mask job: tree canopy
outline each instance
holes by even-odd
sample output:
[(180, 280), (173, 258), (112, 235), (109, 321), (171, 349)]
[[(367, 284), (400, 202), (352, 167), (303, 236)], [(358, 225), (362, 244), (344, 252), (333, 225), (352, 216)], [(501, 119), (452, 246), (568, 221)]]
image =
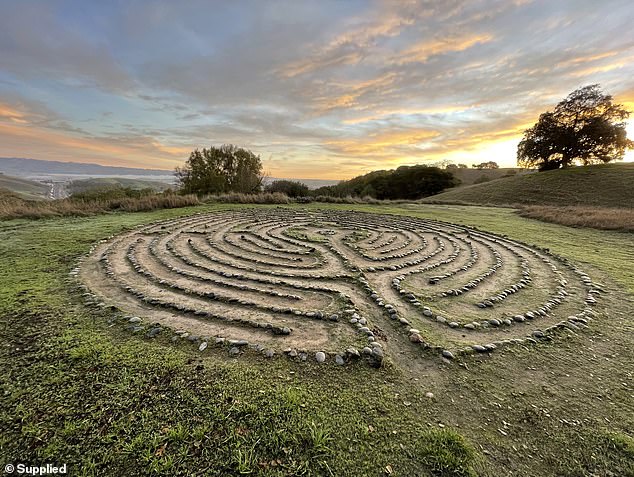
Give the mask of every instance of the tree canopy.
[(483, 162), (479, 164), (473, 164), (472, 167), (478, 169), (498, 169), (499, 167), (498, 163), (494, 161), (490, 161), (486, 162)]
[(603, 92), (597, 83), (577, 89), (557, 105), (553, 111), (548, 111), (540, 115), (538, 122), (524, 133), (524, 137), (518, 145), (517, 156), (519, 166), (544, 170), (556, 169), (577, 163), (585, 165), (603, 163), (622, 159), (627, 148), (634, 147), (634, 143), (627, 139), (625, 119), (630, 115), (621, 105), (612, 103), (612, 96)]
[(326, 195), (342, 197), (347, 196), (368, 196), (379, 199), (402, 199), (413, 200), (436, 194), (447, 188), (457, 185), (457, 181), (451, 172), (435, 167), (430, 167), (423, 165), (402, 166), (394, 170), (387, 170), (376, 171), (341, 182), (337, 185), (323, 187), (314, 191), (315, 195)]
[(298, 181), (284, 180), (276, 180), (269, 184), (265, 188), (265, 192), (269, 192), (271, 193), (278, 192), (283, 193), (290, 197), (303, 197), (309, 195), (309, 190), (308, 186), (303, 183)]
[(233, 145), (224, 145), (220, 146), (193, 150), (184, 166), (176, 168), (176, 174), (178, 183), (182, 192), (187, 193), (205, 194), (230, 192), (247, 193), (259, 192), (262, 182), (262, 166), (260, 158), (250, 151)]

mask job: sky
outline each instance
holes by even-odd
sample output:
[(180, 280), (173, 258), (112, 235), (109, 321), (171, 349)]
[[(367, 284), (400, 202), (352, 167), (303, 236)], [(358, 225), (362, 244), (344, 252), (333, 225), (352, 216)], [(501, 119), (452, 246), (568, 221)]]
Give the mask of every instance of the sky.
[[(597, 83), (634, 113), (634, 8), (630, 0), (525, 0), (481, 1), (477, 0), (365, 1), (358, 0), (202, 1), (72, 1), (0, 0), (0, 156), (17, 157), (170, 170), (184, 163), (192, 149), (231, 143), (251, 150), (261, 157), (266, 173), (273, 177), (343, 179), (374, 170), (416, 164), (429, 164), (445, 160), (469, 165), (491, 160), (509, 168), (515, 165), (517, 145), (524, 130), (535, 123), (540, 113), (552, 108), (575, 88)], [(634, 138), (634, 116), (628, 125), (629, 137)]]

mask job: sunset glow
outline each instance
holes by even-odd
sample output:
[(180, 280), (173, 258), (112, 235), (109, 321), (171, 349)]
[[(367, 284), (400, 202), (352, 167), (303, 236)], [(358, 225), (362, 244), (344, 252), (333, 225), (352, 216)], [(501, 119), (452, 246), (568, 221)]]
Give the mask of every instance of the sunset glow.
[[(155, 2), (2, 2), (0, 15), (0, 157), (17, 157), (170, 170), (183, 163), (193, 148), (230, 143), (251, 149), (261, 156), (267, 173), (276, 177), (342, 179), (377, 169), (445, 160), (469, 164), (493, 160), (504, 166), (514, 166), (516, 148), (523, 130), (575, 88), (597, 82), (620, 103), (634, 108), (634, 41), (616, 31), (630, 32), (634, 14), (630, 2), (550, 1), (480, 2), (377, 2), (356, 0), (349, 2)], [(634, 137), (634, 118), (628, 125), (628, 137)], [(626, 160), (634, 162), (634, 151), (627, 152)]]

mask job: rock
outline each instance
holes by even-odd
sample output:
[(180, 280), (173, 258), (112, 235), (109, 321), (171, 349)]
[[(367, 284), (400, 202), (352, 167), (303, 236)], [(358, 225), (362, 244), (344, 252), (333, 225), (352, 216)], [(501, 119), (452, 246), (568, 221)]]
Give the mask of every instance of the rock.
[(208, 344), (205, 340), (204, 342), (202, 342), (198, 348), (201, 352), (205, 350), (207, 348)]
[(443, 350), (442, 352), (442, 356), (448, 359), (454, 359), (454, 356), (452, 352), (448, 350)]
[(360, 356), (360, 355), (359, 351), (355, 348), (351, 348), (353, 347), (346, 349), (346, 353), (350, 356), (352, 357), (359, 358)]
[(482, 353), (487, 351), (487, 348), (483, 346), (479, 345), (473, 345), (472, 348), (476, 351)]
[(472, 323), (468, 323), (463, 326), (466, 329), (474, 330), (476, 328), (474, 324)]
[(420, 334), (420, 331), (417, 329), (411, 328), (409, 331), (410, 334)]
[(345, 360), (344, 359), (341, 355), (337, 354), (335, 357), (335, 361), (337, 365), (341, 365), (340, 366), (345, 364)]
[(232, 346), (239, 347), (248, 345), (248, 341), (246, 340), (239, 340), (231, 339), (233, 340), (228, 340), (228, 344)]
[(234, 346), (230, 348), (229, 353), (232, 356), (236, 356), (240, 354), (240, 350), (238, 347)]
[(431, 392), (427, 392), (425, 395), (427, 398), (432, 399), (434, 398), (434, 394)]
[(134, 316), (135, 317), (131, 317), (128, 321), (131, 323), (140, 323), (142, 321), (141, 318)]
[(298, 351), (295, 349), (291, 349), (291, 350), (288, 354), (288, 356), (293, 358), (298, 356)]
[(496, 327), (501, 325), (501, 322), (498, 320), (496, 319), (493, 319), (489, 320), (489, 322), (491, 325), (496, 326)]
[(264, 353), (267, 359), (268, 358), (273, 358), (275, 354), (275, 352), (273, 350), (269, 349), (267, 349)]
[(218, 344), (224, 344), (225, 340), (226, 339), (222, 337), (219, 337), (215, 338), (215, 343)]
[(325, 362), (326, 358), (326, 356), (324, 352), (318, 352), (315, 354), (315, 358), (318, 363), (321, 363)]
[(151, 338), (157, 336), (162, 330), (162, 328), (160, 327), (154, 327), (147, 332), (146, 336), (149, 338)]
[(409, 338), (412, 343), (421, 343), (423, 340), (420, 334), (416, 333), (414, 333), (410, 335)]
[(423, 315), (427, 317), (432, 317), (433, 315), (432, 311), (425, 309), (427, 310), (423, 310)]
[(449, 327), (454, 328), (455, 328), (459, 327), (459, 323), (455, 322), (449, 322)]
[(536, 330), (532, 332), (532, 336), (536, 338), (542, 338), (544, 337), (544, 333), (540, 330)]
[(362, 354), (366, 355), (370, 355), (372, 353), (372, 349), (370, 347), (366, 346), (361, 351)]

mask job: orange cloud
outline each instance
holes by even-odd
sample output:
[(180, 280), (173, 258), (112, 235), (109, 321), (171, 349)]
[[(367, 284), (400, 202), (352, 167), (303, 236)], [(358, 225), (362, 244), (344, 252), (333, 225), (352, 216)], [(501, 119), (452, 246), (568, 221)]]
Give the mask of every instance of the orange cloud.
[(394, 155), (395, 149), (405, 146), (415, 146), (440, 135), (437, 131), (420, 129), (422, 130), (410, 130), (371, 135), (358, 140), (342, 140), (326, 141), (325, 145), (334, 150), (339, 154), (355, 156), (371, 156), (373, 157)]
[(17, 123), (24, 124), (28, 122), (25, 118), (25, 114), (17, 110), (6, 104), (0, 103), (0, 120), (8, 120), (12, 122)]
[(3, 154), (27, 157), (41, 156), (41, 158), (61, 160), (73, 162), (94, 162), (106, 165), (114, 165), (132, 167), (172, 169), (180, 161), (184, 161), (185, 156), (183, 148), (173, 148), (161, 144), (144, 137), (120, 140), (118, 144), (113, 140), (101, 138), (78, 137), (45, 128), (5, 122), (0, 122), (0, 141), (3, 146)]
[(628, 58), (621, 61), (605, 65), (601, 65), (587, 68), (571, 73), (571, 77), (582, 77), (594, 75), (600, 73), (608, 72), (616, 69), (620, 69), (627, 66), (631, 63), (632, 58)]
[(490, 42), (495, 38), (490, 34), (478, 34), (476, 35), (468, 35), (429, 40), (424, 41), (408, 49), (399, 56), (398, 61), (399, 64), (404, 64), (417, 62), (422, 63), (426, 62), (430, 57), (446, 53), (464, 51), (476, 45)]

